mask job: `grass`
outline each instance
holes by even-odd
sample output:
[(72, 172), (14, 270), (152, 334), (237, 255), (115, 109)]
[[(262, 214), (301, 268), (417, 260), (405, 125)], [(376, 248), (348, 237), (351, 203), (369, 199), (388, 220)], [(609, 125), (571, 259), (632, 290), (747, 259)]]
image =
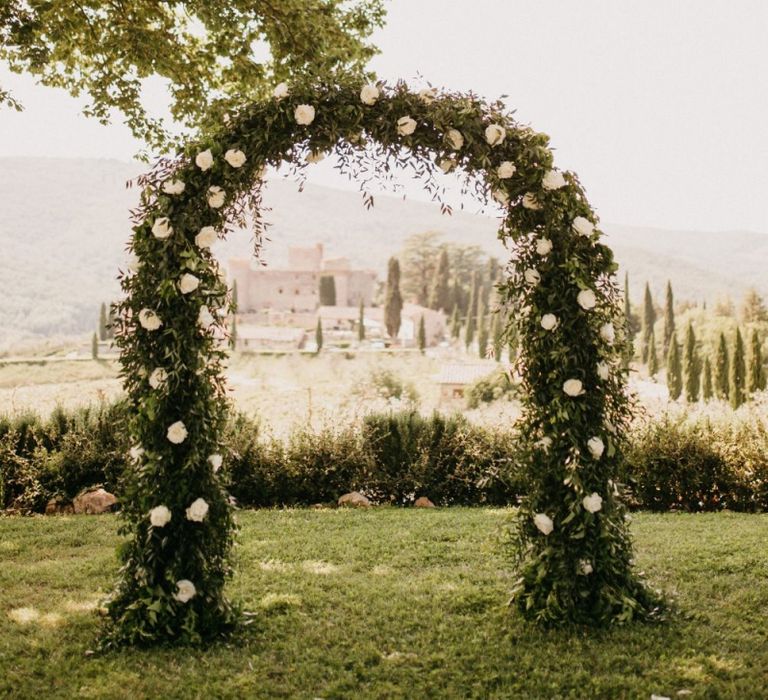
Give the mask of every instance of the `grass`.
[(768, 557), (768, 515), (638, 515), (633, 522), (638, 563), (653, 583), (675, 594), (680, 611), (667, 625), (633, 625), (604, 631), (545, 631), (525, 623), (505, 606), (512, 580), (499, 543), (508, 512), (490, 509), (407, 510), (382, 508), (369, 511), (303, 510), (243, 512), (237, 573), (230, 592), (257, 613), (255, 625), (240, 639), (208, 649), (159, 649), (88, 656), (98, 624), (93, 608), (115, 575), (115, 517), (0, 518), (0, 697), (199, 698), (466, 698), (650, 698), (652, 693), (674, 697), (683, 689), (693, 698), (768, 698)]

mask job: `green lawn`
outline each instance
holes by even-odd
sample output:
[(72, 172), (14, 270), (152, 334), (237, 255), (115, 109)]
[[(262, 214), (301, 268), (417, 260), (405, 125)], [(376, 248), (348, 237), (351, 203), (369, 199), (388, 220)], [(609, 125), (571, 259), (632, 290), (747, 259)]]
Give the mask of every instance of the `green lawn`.
[(205, 651), (191, 649), (134, 651), (87, 657), (98, 625), (93, 607), (115, 576), (115, 518), (94, 516), (0, 520), (0, 697), (209, 698), (293, 697), (302, 698), (650, 698), (652, 693), (676, 698), (678, 690), (691, 690), (690, 698), (768, 698), (768, 515), (637, 515), (633, 523), (638, 563), (654, 584), (674, 594), (681, 612), (665, 625), (637, 625), (606, 631), (542, 631), (524, 622), (505, 606), (512, 581), (498, 539), (508, 513), (489, 509), (406, 510), (385, 508), (367, 511), (269, 511), (240, 513), (242, 530), (232, 594), (258, 613), (252, 632), (237, 641)]

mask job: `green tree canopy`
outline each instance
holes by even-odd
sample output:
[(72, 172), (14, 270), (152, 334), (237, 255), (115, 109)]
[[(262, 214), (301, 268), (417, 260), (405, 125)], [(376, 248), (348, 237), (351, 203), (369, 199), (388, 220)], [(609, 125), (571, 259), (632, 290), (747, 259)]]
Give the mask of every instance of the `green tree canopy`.
[(683, 388), (682, 373), (682, 365), (679, 348), (675, 334), (673, 334), (670, 343), (667, 359), (667, 382), (670, 399), (676, 400), (680, 397)]
[(701, 370), (700, 359), (698, 355), (696, 344), (696, 337), (691, 323), (689, 323), (686, 332), (684, 355), (685, 387), (686, 400), (690, 403), (698, 401), (699, 396)]
[(734, 409), (739, 407), (746, 399), (745, 391), (746, 387), (746, 371), (745, 350), (742, 336), (739, 328), (737, 326), (733, 353), (731, 355), (730, 378), (730, 399), (731, 405)]
[(761, 342), (757, 330), (753, 330), (750, 343), (751, 349), (749, 358), (749, 362), (747, 384), (747, 390), (752, 393), (766, 389), (766, 376), (765, 369), (763, 365)]
[(728, 400), (730, 396), (729, 355), (725, 335), (721, 332), (719, 338), (715, 369), (715, 392), (717, 397), (724, 400)]
[(393, 339), (397, 337), (401, 324), (401, 314), (403, 303), (402, 296), (400, 290), (400, 266), (397, 258), (391, 257), (388, 263), (388, 272), (385, 295), (385, 306), (384, 310), (385, 324), (388, 335)]
[(648, 360), (649, 343), (656, 319), (656, 313), (650, 287), (646, 282), (644, 294), (642, 329), (642, 341), (641, 352), (642, 360), (645, 364)]
[(675, 331), (674, 299), (671, 281), (668, 281), (666, 288), (665, 303), (664, 326), (664, 339), (663, 349), (666, 354), (668, 351), (671, 338)]

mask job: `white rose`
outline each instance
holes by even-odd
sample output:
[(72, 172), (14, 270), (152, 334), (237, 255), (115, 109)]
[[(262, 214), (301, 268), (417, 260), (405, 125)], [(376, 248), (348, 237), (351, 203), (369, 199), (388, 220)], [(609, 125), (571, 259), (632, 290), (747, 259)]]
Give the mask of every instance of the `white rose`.
[(247, 158), (244, 152), (240, 150), (234, 149), (230, 149), (226, 151), (224, 157), (225, 161), (233, 168), (239, 168), (245, 163)]
[(558, 326), (558, 321), (557, 317), (553, 314), (549, 313), (542, 316), (540, 322), (541, 327), (545, 330), (549, 331), (554, 329)]
[(226, 194), (225, 190), (218, 186), (212, 186), (208, 188), (207, 195), (207, 201), (210, 207), (216, 209), (221, 208), (223, 205), (225, 200)]
[(196, 290), (199, 286), (200, 280), (196, 276), (186, 272), (180, 279), (179, 284), (179, 288), (182, 294), (188, 294)]
[(158, 367), (151, 373), (148, 380), (150, 385), (153, 389), (157, 389), (164, 385), (167, 380), (167, 372), (163, 367)]
[(586, 290), (581, 290), (577, 296), (577, 301), (581, 308), (585, 310), (590, 310), (594, 308), (596, 304), (596, 296), (594, 292), (590, 289), (584, 289)]
[(208, 461), (212, 466), (214, 473), (218, 472), (221, 467), (223, 463), (223, 458), (221, 454), (213, 454), (208, 457)]
[(447, 174), (451, 172), (455, 169), (456, 165), (456, 161), (451, 159), (445, 158), (440, 160), (439, 167), (443, 173)]
[(151, 509), (149, 515), (151, 525), (156, 528), (163, 528), (172, 518), (172, 512), (164, 505), (160, 505)]
[(168, 217), (160, 217), (154, 221), (152, 228), (152, 234), (159, 239), (167, 239), (174, 233)]
[(506, 131), (504, 127), (496, 124), (491, 124), (485, 128), (485, 137), (488, 144), (492, 146), (500, 145), (504, 140), (506, 135)]
[(612, 323), (607, 323), (601, 326), (599, 333), (601, 338), (609, 344), (613, 343), (615, 339), (615, 331)]
[(315, 110), (314, 106), (303, 104), (297, 106), (294, 113), (295, 121), (300, 125), (309, 125), (315, 120)]
[(183, 193), (185, 188), (185, 184), (183, 181), (176, 179), (164, 182), (162, 188), (164, 193), (171, 195), (177, 195)]
[(538, 530), (545, 535), (549, 535), (553, 531), (554, 527), (553, 521), (550, 517), (543, 513), (539, 513), (534, 516), (533, 521)]
[(397, 133), (400, 135), (407, 136), (413, 134), (417, 126), (417, 122), (409, 116), (403, 116), (397, 120)]
[(507, 192), (501, 189), (495, 189), (492, 193), (493, 199), (502, 205), (507, 205), (509, 202), (509, 196)]
[(307, 155), (306, 160), (307, 163), (318, 163), (325, 159), (326, 155), (323, 151), (312, 151)]
[(610, 376), (610, 367), (608, 363), (604, 362), (597, 363), (597, 373), (599, 378), (604, 381), (608, 380)]
[(536, 285), (540, 283), (541, 277), (540, 273), (536, 269), (532, 268), (527, 268), (524, 273), (524, 278), (527, 283), (531, 285)]
[(377, 86), (372, 84), (364, 86), (361, 90), (360, 94), (360, 98), (363, 103), (367, 105), (372, 105), (376, 103), (380, 96), (380, 92)]
[(216, 242), (218, 237), (215, 228), (211, 226), (204, 226), (195, 237), (195, 244), (201, 248), (209, 248)]
[(424, 88), (418, 92), (418, 96), (420, 100), (426, 104), (430, 104), (435, 100), (437, 93), (435, 88)]
[(589, 220), (582, 216), (578, 216), (573, 220), (572, 225), (573, 230), (578, 234), (585, 236), (589, 236), (593, 233), (594, 229), (594, 225)]
[(516, 166), (512, 162), (508, 161), (504, 161), (497, 167), (497, 176), (501, 179), (507, 179), (512, 177), (516, 171)]
[(563, 390), (565, 394), (572, 397), (576, 397), (582, 395), (584, 392), (583, 383), (578, 379), (572, 378), (565, 381), (563, 385)]
[(460, 131), (456, 129), (450, 129), (446, 134), (446, 139), (448, 143), (453, 150), (459, 150), (463, 147), (464, 143), (464, 138)]
[(537, 241), (536, 249), (536, 253), (541, 256), (545, 256), (549, 254), (553, 247), (551, 240), (544, 238)]
[(191, 521), (196, 522), (202, 522), (208, 514), (209, 506), (207, 502), (201, 498), (197, 498), (186, 510), (186, 518)]
[(139, 313), (139, 323), (145, 330), (154, 331), (158, 329), (162, 326), (162, 322), (158, 315), (152, 310), (144, 307)]
[(136, 462), (140, 460), (144, 453), (144, 448), (139, 445), (133, 445), (129, 451), (129, 455), (132, 461)]
[(542, 206), (538, 201), (533, 193), (527, 192), (523, 197), (522, 202), (522, 206), (527, 209), (536, 211), (541, 210)]
[(582, 502), (584, 509), (591, 513), (596, 513), (602, 509), (602, 497), (598, 493), (594, 492), (592, 494), (583, 498)]
[(215, 320), (209, 309), (206, 305), (202, 305), (200, 309), (198, 317), (198, 321), (204, 328), (208, 328), (215, 323)]
[(169, 426), (167, 433), (167, 439), (174, 444), (182, 444), (188, 435), (187, 429), (182, 421), (178, 421)]
[(598, 437), (594, 437), (589, 439), (587, 445), (590, 453), (594, 459), (599, 459), (602, 455), (604, 451), (604, 444), (602, 440)]
[(285, 82), (281, 82), (274, 88), (273, 93), (273, 97), (279, 100), (284, 98), (289, 95), (289, 90), (288, 86)]
[(545, 190), (556, 190), (566, 185), (566, 181), (562, 173), (556, 170), (550, 170), (543, 176), (542, 185)]
[(214, 160), (211, 150), (208, 149), (199, 153), (198, 153), (195, 159), (195, 163), (202, 171), (206, 171), (212, 167)]
[(127, 268), (131, 272), (138, 272), (141, 266), (141, 262), (139, 258), (133, 253), (131, 253), (126, 263)]
[(579, 573), (582, 575), (590, 575), (593, 571), (593, 567), (591, 563), (587, 560), (581, 560), (579, 563)]
[(194, 585), (190, 580), (183, 579), (176, 582), (177, 590), (173, 598), (182, 603), (186, 603), (196, 595), (196, 590)]

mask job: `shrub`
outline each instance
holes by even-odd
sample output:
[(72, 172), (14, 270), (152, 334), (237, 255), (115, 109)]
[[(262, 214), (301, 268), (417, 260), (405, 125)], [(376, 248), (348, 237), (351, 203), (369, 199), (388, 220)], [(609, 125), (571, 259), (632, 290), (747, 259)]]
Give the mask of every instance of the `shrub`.
[(472, 409), (476, 408), (482, 403), (489, 403), (502, 398), (513, 399), (517, 394), (514, 384), (510, 381), (509, 377), (505, 371), (498, 369), (490, 374), (477, 380), (467, 388), (466, 392), (467, 404), (467, 408)]

